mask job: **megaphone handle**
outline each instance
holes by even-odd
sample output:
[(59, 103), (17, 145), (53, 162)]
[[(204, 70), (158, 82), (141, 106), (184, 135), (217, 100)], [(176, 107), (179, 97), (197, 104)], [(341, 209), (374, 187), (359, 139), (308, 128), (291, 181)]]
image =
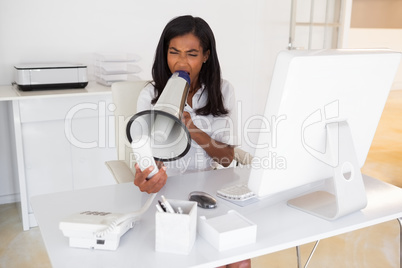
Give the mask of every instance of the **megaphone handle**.
[(148, 168), (148, 167), (153, 166), (154, 168), (147, 178), (148, 179), (152, 178), (159, 170), (154, 159), (151, 148), (149, 142), (149, 138), (145, 137), (141, 137), (140, 144), (142, 139), (143, 140), (147, 141), (142, 145), (144, 146), (135, 146), (133, 143), (135, 142), (132, 142), (132, 147), (134, 151), (134, 155), (135, 159), (141, 170), (142, 171), (143, 171)]
[(143, 171), (149, 167), (152, 166), (154, 167), (153, 171), (147, 176), (147, 180), (152, 178), (159, 170), (154, 159), (151, 154), (150, 158), (149, 156), (149, 161), (141, 161), (142, 158), (137, 160), (137, 162), (141, 170), (142, 171)]

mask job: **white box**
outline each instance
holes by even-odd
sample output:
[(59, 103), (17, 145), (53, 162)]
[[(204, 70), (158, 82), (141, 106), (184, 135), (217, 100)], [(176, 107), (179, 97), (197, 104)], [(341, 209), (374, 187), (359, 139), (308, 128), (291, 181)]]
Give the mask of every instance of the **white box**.
[(159, 252), (165, 252), (179, 254), (189, 254), (194, 244), (196, 237), (197, 211), (197, 203), (192, 201), (173, 200), (169, 199), (167, 200), (175, 210), (180, 207), (184, 210), (182, 214), (163, 212), (157, 211), (155, 216), (156, 221), (155, 226), (155, 250)]
[(257, 226), (234, 210), (229, 210), (227, 214), (208, 219), (204, 216), (199, 217), (199, 222), (198, 231), (200, 235), (217, 249), (222, 251), (250, 244), (255, 243), (257, 232)]

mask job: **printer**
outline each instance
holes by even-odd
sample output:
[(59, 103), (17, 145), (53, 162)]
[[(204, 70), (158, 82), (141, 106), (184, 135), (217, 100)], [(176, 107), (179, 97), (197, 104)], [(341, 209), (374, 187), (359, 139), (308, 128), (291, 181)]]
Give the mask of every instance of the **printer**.
[(87, 66), (79, 64), (59, 63), (57, 64), (23, 64), (14, 66), (15, 70), (15, 82), (19, 89), (24, 91), (48, 89), (61, 89), (84, 88), (88, 85), (87, 72)]

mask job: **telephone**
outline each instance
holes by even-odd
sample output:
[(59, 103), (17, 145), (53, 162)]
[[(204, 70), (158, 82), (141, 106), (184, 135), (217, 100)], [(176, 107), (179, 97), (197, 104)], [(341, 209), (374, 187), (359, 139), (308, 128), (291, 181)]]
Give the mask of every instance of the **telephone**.
[(59, 229), (63, 232), (64, 236), (69, 237), (69, 246), (72, 247), (98, 249), (111, 250), (115, 250), (119, 247), (120, 238), (129, 230), (134, 227), (135, 223), (139, 220), (142, 214), (148, 209), (156, 194), (152, 194), (141, 209), (137, 211), (129, 213), (117, 213), (93, 211), (86, 211), (73, 214), (60, 221), (59, 225)]

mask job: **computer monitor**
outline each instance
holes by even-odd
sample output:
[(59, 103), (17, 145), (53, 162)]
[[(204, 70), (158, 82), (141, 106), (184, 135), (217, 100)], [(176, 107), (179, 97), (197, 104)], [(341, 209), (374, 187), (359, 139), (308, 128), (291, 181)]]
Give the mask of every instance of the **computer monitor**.
[(401, 53), (388, 50), (356, 50), (293, 50), (280, 52), (277, 57), (264, 114), (264, 121), (259, 134), (248, 183), (249, 188), (260, 197), (266, 197), (304, 185), (313, 185), (322, 187), (325, 191), (315, 191), (289, 201), (288, 204), (318, 216), (332, 220), (366, 207), (366, 196), (360, 170), (365, 161), (392, 84), (401, 59)]

